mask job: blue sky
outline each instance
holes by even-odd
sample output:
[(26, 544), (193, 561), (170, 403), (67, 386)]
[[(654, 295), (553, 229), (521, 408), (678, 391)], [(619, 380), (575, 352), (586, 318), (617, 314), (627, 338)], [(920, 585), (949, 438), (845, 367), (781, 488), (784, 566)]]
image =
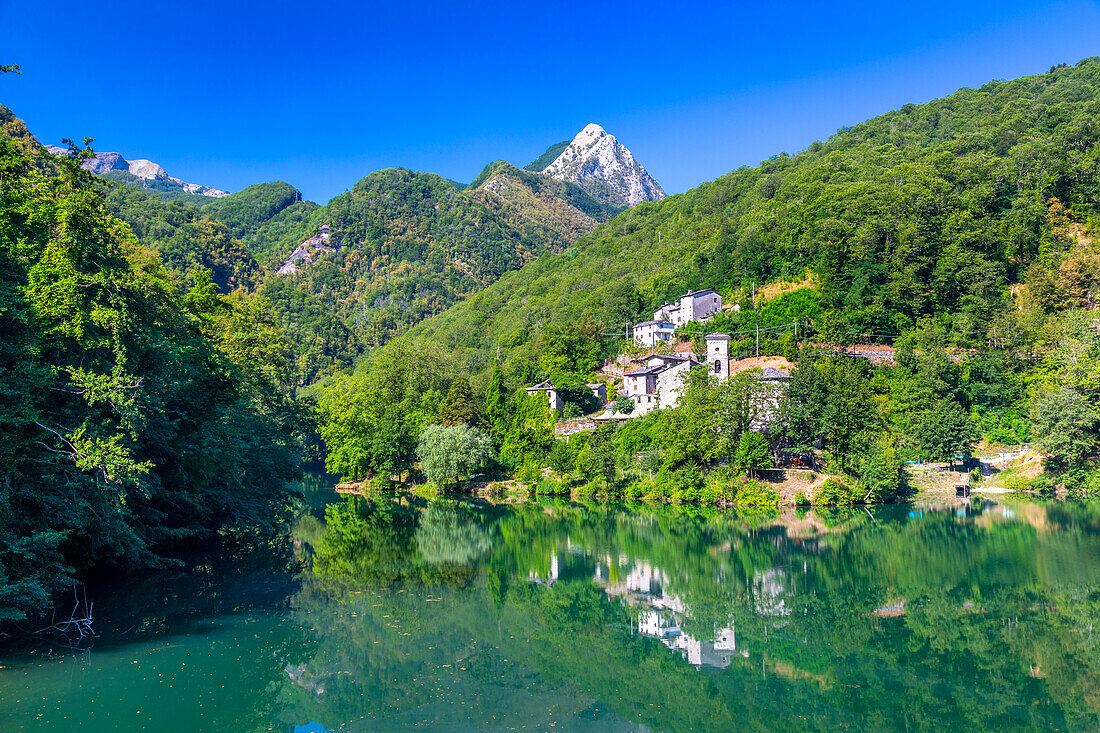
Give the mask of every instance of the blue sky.
[(24, 76), (0, 75), (0, 102), (12, 108), (44, 143), (93, 136), (96, 149), (155, 160), (178, 178), (230, 190), (267, 180), (288, 180), (313, 200), (324, 202), (373, 170), (399, 165), (469, 182), (487, 162), (502, 158), (523, 166), (556, 141), (570, 138), (588, 122), (599, 122), (628, 146), (670, 194), (783, 151), (795, 152), (841, 128), (909, 102), (926, 101), (963, 87), (1045, 71), (1051, 65), (1100, 54), (1100, 2), (793, 3), (611, 2), (564, 3), (236, 2), (67, 2), (0, 0), (0, 64), (20, 63)]

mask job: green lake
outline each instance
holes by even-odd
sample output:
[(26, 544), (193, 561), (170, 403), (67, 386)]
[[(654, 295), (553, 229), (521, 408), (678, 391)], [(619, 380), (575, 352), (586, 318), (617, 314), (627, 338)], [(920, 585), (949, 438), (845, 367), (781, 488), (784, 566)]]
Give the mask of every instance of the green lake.
[(896, 507), (776, 515), (545, 500), (513, 505), (390, 494), (344, 501), (322, 487), (309, 491), (312, 513), (298, 521), (292, 542), (260, 551), (225, 548), (199, 559), (191, 570), (89, 584), (97, 635), (74, 650), (55, 643), (0, 651), (0, 731), (385, 731), (1080, 730), (1100, 730), (1100, 544), (1100, 505), (980, 502), (938, 511)]

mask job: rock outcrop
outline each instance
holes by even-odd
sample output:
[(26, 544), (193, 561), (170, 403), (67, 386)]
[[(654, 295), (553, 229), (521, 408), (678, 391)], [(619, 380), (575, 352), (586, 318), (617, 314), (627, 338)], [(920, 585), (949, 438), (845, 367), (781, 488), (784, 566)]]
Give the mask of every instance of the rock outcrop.
[(656, 201), (665, 198), (666, 194), (626, 147), (599, 125), (593, 123), (586, 126), (542, 172), (556, 179), (576, 183), (597, 199), (618, 207), (631, 207), (643, 201)]
[(318, 233), (308, 238), (299, 244), (281, 267), (276, 270), (276, 275), (283, 276), (296, 274), (300, 267), (305, 267), (312, 263), (314, 259), (322, 254), (334, 252), (336, 248), (331, 238), (330, 228), (328, 224), (324, 224), (319, 229)]
[[(219, 198), (229, 195), (228, 192), (193, 183), (186, 182), (168, 175), (162, 166), (146, 159), (127, 160), (117, 152), (100, 152), (82, 164), (83, 168), (97, 175), (105, 175), (114, 171), (122, 171), (145, 181), (161, 181), (177, 187), (187, 193)], [(45, 145), (46, 151), (57, 156), (69, 156), (69, 149), (53, 145)]]

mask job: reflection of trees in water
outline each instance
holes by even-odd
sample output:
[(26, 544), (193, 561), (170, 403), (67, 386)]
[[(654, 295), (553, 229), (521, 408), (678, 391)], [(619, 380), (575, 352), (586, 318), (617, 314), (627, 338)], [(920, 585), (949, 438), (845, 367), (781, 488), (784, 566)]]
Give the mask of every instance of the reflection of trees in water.
[(429, 563), (468, 563), (485, 554), (491, 548), (491, 541), (487, 532), (461, 511), (457, 503), (443, 500), (431, 502), (422, 516), (415, 535), (416, 543), (422, 558)]
[[(614, 702), (616, 713), (656, 729), (678, 730), (780, 720), (796, 714), (865, 729), (918, 728), (953, 723), (966, 727), (1082, 729), (1097, 724), (1100, 696), (1100, 634), (1090, 627), (1100, 609), (1099, 514), (1085, 506), (991, 512), (976, 518), (948, 512), (915, 517), (860, 514), (812, 531), (804, 521), (761, 522), (728, 515), (691, 516), (670, 510), (626, 511), (600, 506), (518, 507), (481, 522), (459, 503), (435, 502), (423, 510), (389, 506), (339, 510), (331, 515), (320, 566), (358, 571), (354, 578), (328, 588), (307, 583), (319, 652), (314, 668), (363, 700), (342, 702), (349, 717), (385, 700), (387, 711), (408, 713), (417, 705), (445, 703), (430, 686), (452, 695), (482, 695), (527, 674), (525, 685), (554, 685), (570, 679), (590, 698)], [(736, 626), (738, 653), (721, 660), (724, 671), (698, 671), (653, 639), (630, 635), (641, 608), (624, 597), (626, 593), (682, 600), (683, 632), (694, 640), (716, 639), (714, 631)], [(660, 587), (629, 578), (648, 567)], [(451, 681), (459, 657), (470, 673)], [(538, 586), (529, 576), (555, 580)]]

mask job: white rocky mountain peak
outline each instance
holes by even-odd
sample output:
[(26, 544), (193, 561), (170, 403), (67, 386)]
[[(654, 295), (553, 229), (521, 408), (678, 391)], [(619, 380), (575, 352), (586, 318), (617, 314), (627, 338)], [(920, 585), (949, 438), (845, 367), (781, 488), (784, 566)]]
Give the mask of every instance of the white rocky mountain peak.
[[(185, 182), (169, 175), (160, 165), (146, 159), (125, 160), (118, 152), (102, 152), (83, 162), (82, 167), (97, 175), (102, 175), (115, 170), (125, 171), (136, 177), (146, 180), (166, 180), (179, 186), (184, 192), (219, 198), (227, 196), (227, 192), (198, 184)], [(70, 154), (68, 148), (52, 145), (45, 145), (47, 151), (54, 155), (66, 156)]]
[(581, 130), (567, 147), (541, 172), (554, 178), (576, 183), (597, 198), (617, 206), (631, 207), (643, 201), (656, 201), (665, 198), (666, 194), (626, 147), (598, 124), (590, 123)]

